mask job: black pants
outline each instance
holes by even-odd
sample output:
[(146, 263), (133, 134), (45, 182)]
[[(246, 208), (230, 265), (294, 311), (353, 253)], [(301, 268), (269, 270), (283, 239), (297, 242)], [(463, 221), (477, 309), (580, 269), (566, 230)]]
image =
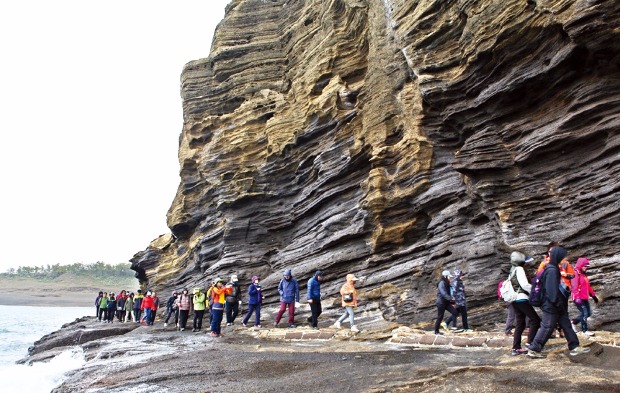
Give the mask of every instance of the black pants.
[(312, 299), (312, 303), (310, 303), (311, 314), (310, 321), (312, 327), (318, 327), (318, 318), (322, 313), (322, 307), (320, 299)]
[(103, 318), (104, 321), (107, 320), (107, 309), (101, 308), (100, 307), (98, 315), (98, 319), (100, 322)]
[(194, 310), (193, 327), (193, 329), (201, 330), (202, 326), (202, 321), (204, 316), (205, 310)]
[(115, 315), (115, 310), (113, 309), (107, 309), (107, 321), (111, 323), (112, 323)]
[(456, 311), (452, 304), (448, 302), (443, 302), (439, 304), (437, 304), (437, 311), (438, 309), (437, 317), (434, 328), (435, 333), (439, 333), (439, 328), (444, 316), (446, 310), (451, 313), (452, 318), (456, 319)]
[(179, 328), (185, 329), (186, 327), (187, 322), (189, 314), (189, 310), (179, 310)]
[(226, 316), (226, 322), (229, 323), (234, 323), (234, 321), (238, 315), (239, 313), (239, 303), (238, 301), (230, 302), (227, 301), (225, 304)]
[(526, 326), (526, 319), (529, 319), (529, 327), (527, 343), (532, 343), (540, 327), (541, 319), (528, 301), (522, 302), (514, 302), (512, 303), (515, 314), (515, 330), (513, 340), (513, 345), (512, 349), (522, 349), (521, 342), (522, 334)]
[(546, 343), (552, 334), (557, 324), (559, 324), (560, 328), (564, 331), (565, 339), (567, 340), (568, 348), (571, 350), (579, 346), (579, 341), (576, 334), (573, 329), (568, 315), (567, 310), (559, 310), (559, 314), (552, 314), (543, 311), (541, 326), (531, 344), (529, 348), (538, 352), (542, 351)]
[(463, 306), (456, 306), (455, 311), (456, 309), (456, 313), (455, 316), (451, 316), (446, 320), (447, 325), (453, 324), (453, 328), (457, 326), (457, 318), (458, 314), (460, 314), (462, 319), (463, 328), (465, 329), (469, 329), (467, 317), (467, 309), (466, 305), (461, 305)]
[(165, 323), (168, 323), (169, 319), (172, 315), (174, 312), (175, 318), (175, 324), (178, 323), (179, 313), (178, 308), (176, 309), (168, 308), (167, 311), (167, 317), (166, 315)]
[(134, 309), (134, 321), (136, 322), (140, 322), (141, 315), (142, 311), (141, 309)]

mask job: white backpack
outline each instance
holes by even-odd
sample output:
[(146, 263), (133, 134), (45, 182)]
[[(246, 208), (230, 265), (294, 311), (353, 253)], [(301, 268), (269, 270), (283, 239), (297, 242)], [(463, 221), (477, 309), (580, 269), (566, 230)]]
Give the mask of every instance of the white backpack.
[(507, 302), (514, 302), (517, 298), (517, 293), (514, 289), (511, 282), (512, 277), (516, 269), (508, 276), (508, 277), (503, 283), (500, 288), (500, 293), (503, 300)]

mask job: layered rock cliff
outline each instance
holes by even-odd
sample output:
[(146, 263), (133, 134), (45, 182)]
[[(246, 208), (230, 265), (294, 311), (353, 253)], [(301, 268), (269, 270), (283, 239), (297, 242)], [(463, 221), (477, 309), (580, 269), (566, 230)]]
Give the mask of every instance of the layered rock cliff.
[(285, 268), (291, 268), (302, 285), (319, 268), (328, 276), (322, 290), (328, 297), (336, 294), (345, 274), (352, 271), (364, 278), (361, 284), (366, 307), (381, 308), (386, 319), (407, 323), (426, 322), (433, 318), (437, 278), (442, 270), (459, 268), (469, 273), (465, 282), (474, 325), (502, 312), (496, 300), (496, 284), (509, 270), (508, 256), (512, 249), (540, 257), (549, 241), (558, 240), (568, 248), (571, 260), (583, 254), (592, 260), (592, 286), (606, 297), (596, 311), (603, 326), (619, 329), (618, 304), (619, 184), (620, 140), (620, 3), (614, 1), (534, 0), (232, 0), (216, 32), (210, 57), (188, 63), (181, 74), (184, 120), (179, 149), (181, 183), (167, 216), (170, 232), (133, 257), (132, 266), (144, 284), (162, 291), (204, 285), (214, 277), (239, 273), (244, 284), (254, 273), (262, 277), (269, 303), (277, 301), (274, 289)]

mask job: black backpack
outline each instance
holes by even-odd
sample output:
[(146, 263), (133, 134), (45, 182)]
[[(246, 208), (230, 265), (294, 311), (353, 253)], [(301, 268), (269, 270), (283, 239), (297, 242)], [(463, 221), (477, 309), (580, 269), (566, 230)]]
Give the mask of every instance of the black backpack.
[(543, 303), (543, 291), (541, 285), (542, 279), (543, 273), (544, 275), (545, 269), (538, 274), (535, 275), (532, 280), (531, 289), (529, 296), (529, 301), (532, 306), (537, 307), (541, 307)]

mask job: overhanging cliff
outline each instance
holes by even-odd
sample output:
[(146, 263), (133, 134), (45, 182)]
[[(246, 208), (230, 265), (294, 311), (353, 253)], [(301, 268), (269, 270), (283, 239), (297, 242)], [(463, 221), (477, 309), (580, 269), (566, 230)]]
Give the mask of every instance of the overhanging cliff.
[(551, 239), (564, 243), (572, 259), (584, 254), (592, 260), (592, 285), (607, 297), (597, 312), (607, 328), (618, 326), (618, 257), (620, 118), (620, 3), (614, 1), (436, 0), (233, 0), (216, 32), (210, 57), (188, 63), (182, 73), (184, 121), (179, 150), (181, 184), (167, 216), (171, 234), (162, 236), (131, 260), (141, 281), (161, 291), (206, 284), (211, 278), (239, 273), (245, 283), (254, 274), (262, 276), (270, 303), (277, 300), (273, 290), (286, 267), (303, 283), (319, 268), (326, 273), (325, 294), (334, 296), (348, 271), (364, 277), (362, 291), (387, 319), (415, 323), (432, 319), (439, 271), (458, 268), (468, 272), (466, 288), (474, 323), (498, 312), (495, 287), (509, 268), (508, 255), (513, 249), (539, 257)]

